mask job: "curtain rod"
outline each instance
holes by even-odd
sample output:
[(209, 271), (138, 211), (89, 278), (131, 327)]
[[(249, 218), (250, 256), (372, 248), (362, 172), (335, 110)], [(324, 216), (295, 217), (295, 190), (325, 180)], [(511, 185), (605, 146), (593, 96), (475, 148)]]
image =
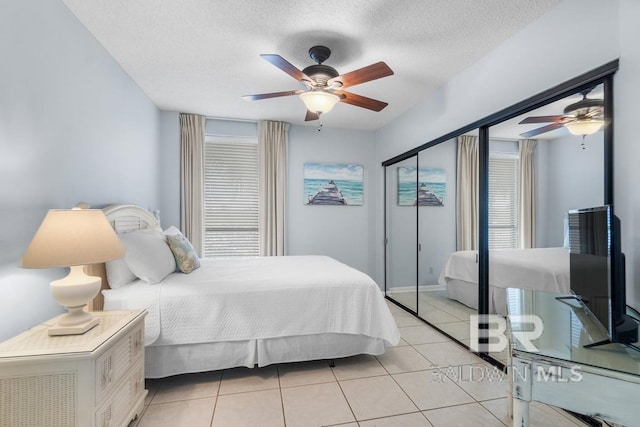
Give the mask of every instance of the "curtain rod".
[[(494, 137), (489, 137), (489, 142), (493, 141), (491, 140), (498, 141), (509, 142), (513, 142), (517, 143), (519, 140), (520, 139), (503, 138), (498, 137), (492, 138)], [(523, 138), (519, 138), (521, 139)]]
[(256, 123), (256, 124), (260, 121), (247, 119), (227, 118), (219, 117), (205, 116), (205, 119), (217, 120), (232, 121), (239, 122)]

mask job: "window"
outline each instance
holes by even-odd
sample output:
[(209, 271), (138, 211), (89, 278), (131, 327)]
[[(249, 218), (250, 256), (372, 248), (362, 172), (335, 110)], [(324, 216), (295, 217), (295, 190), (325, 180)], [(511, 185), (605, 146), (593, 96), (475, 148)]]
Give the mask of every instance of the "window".
[(489, 249), (508, 248), (518, 248), (518, 243), (518, 179), (518, 154), (491, 153), (489, 160)]
[(258, 145), (256, 140), (243, 138), (221, 138), (207, 137), (205, 143), (205, 219), (204, 256), (257, 256), (259, 251), (258, 238), (258, 207), (259, 179)]

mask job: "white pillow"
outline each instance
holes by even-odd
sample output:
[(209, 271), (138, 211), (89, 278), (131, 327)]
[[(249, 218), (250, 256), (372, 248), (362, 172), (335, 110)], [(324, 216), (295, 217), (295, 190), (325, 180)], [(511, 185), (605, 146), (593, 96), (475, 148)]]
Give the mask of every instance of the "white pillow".
[(157, 283), (161, 281), (167, 276), (175, 271), (176, 267), (175, 260), (162, 232), (156, 230), (146, 229), (134, 231), (120, 235), (121, 240), (126, 249), (126, 253), (124, 258), (131, 271), (139, 278), (151, 284)]
[(131, 270), (123, 257), (115, 260), (109, 261), (106, 262), (106, 271), (109, 287), (114, 289), (131, 282), (137, 279), (137, 277)]

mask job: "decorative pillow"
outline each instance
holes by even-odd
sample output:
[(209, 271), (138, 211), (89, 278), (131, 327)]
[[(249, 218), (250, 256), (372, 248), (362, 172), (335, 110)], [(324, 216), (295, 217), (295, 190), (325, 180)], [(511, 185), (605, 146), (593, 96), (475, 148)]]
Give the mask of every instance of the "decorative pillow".
[(176, 267), (175, 261), (173, 255), (166, 242), (164, 234), (160, 231), (148, 229), (143, 229), (122, 234), (119, 236), (126, 250), (125, 260), (134, 275), (152, 285), (161, 281), (167, 276), (175, 271)]
[(180, 271), (184, 273), (189, 273), (201, 266), (196, 252), (189, 240), (177, 228), (172, 226), (164, 232), (169, 246), (173, 254), (177, 266)]
[(124, 258), (120, 258), (110, 261), (106, 261), (106, 272), (109, 286), (114, 289), (131, 282), (137, 279), (137, 277), (131, 270), (127, 264)]

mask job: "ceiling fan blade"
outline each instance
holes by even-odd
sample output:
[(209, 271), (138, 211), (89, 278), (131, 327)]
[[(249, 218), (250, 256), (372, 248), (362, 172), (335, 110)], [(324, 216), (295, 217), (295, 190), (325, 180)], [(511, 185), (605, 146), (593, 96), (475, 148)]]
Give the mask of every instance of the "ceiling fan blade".
[(305, 121), (312, 121), (317, 120), (319, 119), (319, 115), (316, 113), (309, 110), (307, 110), (305, 118)]
[(344, 74), (328, 80), (327, 84), (330, 86), (335, 82), (342, 82), (342, 88), (345, 88), (359, 84), (392, 75), (395, 73), (383, 62), (379, 62), (360, 69)]
[(263, 94), (248, 95), (242, 96), (243, 99), (252, 101), (257, 100), (272, 98), (279, 97), (295, 95), (304, 92), (303, 90), (295, 90), (291, 91), (288, 91), (271, 93)]
[(275, 54), (261, 54), (260, 56), (272, 64), (288, 74), (298, 81), (306, 80), (311, 82), (311, 79), (307, 76), (300, 70), (285, 59), (279, 55)]
[(552, 115), (550, 116), (541, 116), (527, 117), (518, 124), (539, 123), (557, 122), (561, 120), (566, 116), (562, 115)]
[(522, 137), (527, 138), (541, 134), (547, 132), (557, 129), (564, 126), (564, 123), (560, 122), (556, 122), (546, 126), (539, 128), (526, 132), (520, 134)]
[(341, 97), (341, 102), (364, 108), (375, 111), (380, 111), (386, 107), (388, 103), (377, 100), (359, 95), (350, 92), (342, 91), (338, 91), (334, 92)]

